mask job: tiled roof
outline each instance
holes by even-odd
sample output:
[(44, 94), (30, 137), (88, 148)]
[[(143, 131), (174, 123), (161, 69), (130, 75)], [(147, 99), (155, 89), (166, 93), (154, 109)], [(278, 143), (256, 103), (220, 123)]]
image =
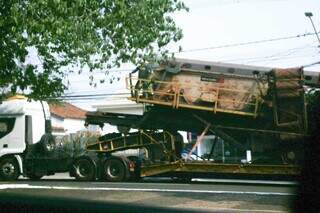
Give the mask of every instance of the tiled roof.
[(86, 117), (85, 115), (87, 111), (84, 110), (73, 105), (69, 103), (67, 103), (63, 102), (65, 103), (54, 104), (50, 104), (50, 110), (51, 114), (55, 115), (59, 117), (65, 118), (80, 119), (85, 119)]

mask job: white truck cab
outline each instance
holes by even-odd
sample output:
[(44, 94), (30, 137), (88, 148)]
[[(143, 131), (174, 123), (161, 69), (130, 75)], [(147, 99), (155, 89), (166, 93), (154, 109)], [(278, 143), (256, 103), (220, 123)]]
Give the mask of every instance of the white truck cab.
[[(22, 155), (26, 149), (27, 145), (37, 144), (41, 138), (46, 132), (46, 120), (50, 120), (50, 113), (48, 104), (46, 102), (34, 101), (30, 101), (25, 97), (20, 95), (16, 95), (4, 101), (0, 105), (0, 176), (9, 175), (6, 173), (15, 173), (15, 175), (22, 173)], [(17, 165), (19, 166), (18, 171), (12, 171), (17, 169)]]

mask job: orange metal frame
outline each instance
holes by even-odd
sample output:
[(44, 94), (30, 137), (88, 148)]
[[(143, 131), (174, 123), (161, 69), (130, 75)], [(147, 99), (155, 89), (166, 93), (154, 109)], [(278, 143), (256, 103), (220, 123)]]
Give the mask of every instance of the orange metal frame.
[[(216, 97), (213, 101), (213, 106), (202, 106), (191, 104), (185, 103), (181, 103), (181, 98), (185, 98), (185, 95), (181, 94), (181, 89), (180, 89), (182, 85), (187, 85), (190, 87), (198, 87), (198, 85), (192, 84), (186, 84), (174, 82), (160, 81), (156, 81), (148, 79), (139, 79), (131, 76), (126, 78), (126, 88), (130, 90), (133, 95), (130, 99), (138, 103), (145, 103), (163, 105), (167, 106), (171, 106), (176, 109), (181, 108), (187, 108), (201, 110), (217, 112), (229, 113), (247, 116), (257, 117), (259, 108), (263, 100), (260, 96), (252, 93), (253, 92), (242, 90), (236, 90), (218, 87), (212, 87), (216, 92)], [(218, 95), (223, 91), (249, 94), (253, 97), (253, 101), (240, 101), (221, 99)], [(133, 83), (133, 79), (139, 85), (145, 84), (146, 85), (154, 83), (166, 85), (170, 85), (176, 89), (170, 92), (157, 91), (147, 88), (137, 88)], [(218, 106), (218, 103), (227, 102), (237, 104), (241, 104), (249, 106), (253, 106), (253, 110), (248, 112), (243, 110), (229, 109), (224, 109)], [(153, 96), (166, 97), (166, 99), (157, 99), (151, 98)], [(144, 96), (143, 94), (150, 95), (150, 98)], [(208, 93), (209, 92), (204, 90), (200, 92)]]

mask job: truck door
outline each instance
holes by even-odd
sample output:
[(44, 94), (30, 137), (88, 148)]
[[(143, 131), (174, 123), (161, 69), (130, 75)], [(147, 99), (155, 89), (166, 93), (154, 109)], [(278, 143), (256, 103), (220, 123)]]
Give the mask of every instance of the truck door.
[(19, 116), (15, 117), (0, 117), (0, 157), (7, 154), (15, 154), (22, 153), (25, 149), (26, 147), (24, 137), (24, 116)]

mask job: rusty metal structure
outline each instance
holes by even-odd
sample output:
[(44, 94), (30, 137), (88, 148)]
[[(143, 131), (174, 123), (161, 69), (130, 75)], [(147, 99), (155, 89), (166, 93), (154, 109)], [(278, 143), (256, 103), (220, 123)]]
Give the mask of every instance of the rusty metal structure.
[[(137, 129), (138, 131), (134, 133), (123, 132), (116, 136), (108, 135), (96, 143), (87, 145), (87, 151), (108, 154), (121, 150), (136, 148), (147, 149), (146, 153), (154, 151), (154, 147), (161, 148), (156, 151), (163, 153), (161, 162), (142, 165), (139, 170), (141, 177), (161, 174), (169, 172), (181, 173), (185, 175), (191, 173), (195, 174), (200, 173), (208, 174), (212, 173), (270, 175), (296, 175), (300, 172), (299, 165), (303, 157), (303, 140), (308, 132), (308, 120), (307, 116), (304, 84), (319, 85), (319, 76), (308, 73), (304, 73), (303, 68), (278, 69), (221, 63), (177, 59), (159, 64), (148, 64), (133, 71), (126, 79), (126, 85), (131, 94), (129, 99), (144, 105), (145, 110), (143, 115), (136, 115), (96, 112), (87, 114), (87, 123), (103, 125), (104, 122), (121, 127), (126, 127), (118, 129)], [(233, 159), (227, 162), (215, 159), (212, 163), (214, 150), (217, 142), (212, 142), (211, 150), (207, 157), (195, 162), (184, 159), (178, 154), (181, 150), (181, 141), (175, 136), (178, 131), (187, 131), (201, 135), (192, 149), (201, 143), (203, 135), (212, 135), (223, 140), (223, 144), (231, 151)], [(252, 161), (243, 164), (241, 160), (249, 149), (252, 154)]]
[(192, 63), (181, 61), (174, 61), (160, 65), (151, 71), (148, 67), (140, 69), (138, 78), (131, 75), (127, 78), (127, 87), (131, 92), (131, 100), (136, 101), (138, 103), (151, 104), (158, 106), (170, 107), (174, 109), (187, 109), (205, 111), (211, 112), (215, 114), (233, 114), (236, 116), (246, 116), (254, 118), (260, 117), (273, 116), (273, 128), (285, 127), (296, 133), (305, 133), (307, 129), (303, 82), (304, 84), (303, 72), (302, 68), (282, 69), (272, 69), (243, 66), (233, 67), (235, 66), (224, 67), (221, 65), (206, 63)]

